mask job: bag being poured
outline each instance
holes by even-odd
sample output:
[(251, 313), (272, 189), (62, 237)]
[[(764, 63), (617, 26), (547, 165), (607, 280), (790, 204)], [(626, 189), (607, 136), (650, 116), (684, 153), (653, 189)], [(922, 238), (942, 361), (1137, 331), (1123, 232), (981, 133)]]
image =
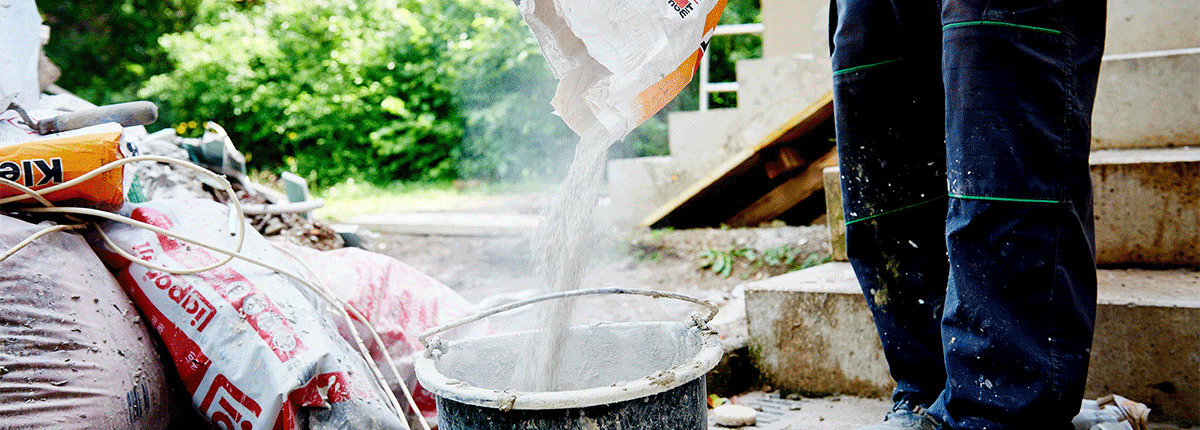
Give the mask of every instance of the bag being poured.
[(720, 0), (518, 0), (521, 13), (534, 34), (556, 78), (560, 80), (552, 105), (568, 126), (581, 136), (587, 133), (601, 133), (611, 138), (609, 142), (620, 139), (672, 100), (690, 81), (704, 53), (726, 3)]

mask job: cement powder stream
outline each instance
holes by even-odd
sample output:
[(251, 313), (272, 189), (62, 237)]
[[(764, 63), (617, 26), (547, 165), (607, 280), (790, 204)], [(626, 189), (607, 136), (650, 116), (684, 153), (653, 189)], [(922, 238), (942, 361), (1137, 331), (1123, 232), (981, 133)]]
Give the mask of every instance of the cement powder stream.
[[(579, 288), (586, 267), (596, 248), (598, 236), (593, 219), (598, 200), (599, 188), (608, 148), (614, 141), (601, 127), (593, 127), (582, 135), (568, 173), (551, 204), (543, 214), (532, 243), (535, 268), (544, 293), (571, 291)], [(520, 391), (536, 392), (557, 391), (583, 388), (573, 386), (570, 375), (560, 375), (558, 368), (574, 308), (574, 299), (562, 299), (549, 302), (540, 308), (539, 318), (541, 331), (532, 349), (526, 351), (527, 357), (526, 364), (515, 366), (513, 388)]]

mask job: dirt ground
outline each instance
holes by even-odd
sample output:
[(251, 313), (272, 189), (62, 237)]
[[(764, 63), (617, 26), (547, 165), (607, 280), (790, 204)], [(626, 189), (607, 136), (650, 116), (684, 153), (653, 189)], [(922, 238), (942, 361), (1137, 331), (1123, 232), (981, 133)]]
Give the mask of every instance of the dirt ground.
[[(583, 280), (584, 288), (625, 287), (679, 292), (716, 302), (724, 308), (718, 320), (738, 318), (740, 292), (738, 286), (797, 268), (806, 260), (811, 264), (828, 257), (828, 229), (823, 225), (797, 227), (785, 226), (740, 229), (642, 230), (627, 232), (608, 231), (599, 242), (596, 253)], [(534, 271), (529, 237), (511, 236), (457, 236), (383, 234), (366, 245), (373, 251), (391, 256), (443, 282), (483, 309), (537, 295), (539, 287)], [(684, 302), (635, 296), (598, 296), (580, 299), (573, 324), (684, 319), (700, 307)], [(536, 215), (538, 199), (525, 197), (497, 205), (468, 210), (475, 213), (518, 213)], [(530, 318), (519, 309), (492, 319), (498, 330), (529, 328)], [(734, 264), (728, 275), (716, 273), (704, 265), (714, 259), (701, 257), (706, 253), (727, 255)], [(793, 260), (788, 266), (778, 256), (784, 249)]]

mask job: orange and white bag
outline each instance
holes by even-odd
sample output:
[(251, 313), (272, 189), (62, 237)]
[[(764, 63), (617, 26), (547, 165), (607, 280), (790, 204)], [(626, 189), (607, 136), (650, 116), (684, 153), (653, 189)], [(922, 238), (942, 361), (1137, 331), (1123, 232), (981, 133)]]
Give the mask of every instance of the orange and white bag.
[[(52, 187), (80, 177), (107, 164), (137, 153), (123, 138), (123, 127), (114, 122), (41, 137), (24, 125), (15, 111), (0, 113), (0, 177), (36, 190)], [(132, 178), (128, 178), (124, 166), (119, 166), (73, 186), (44, 195), (49, 201), (66, 206), (79, 206), (114, 211), (122, 206)], [(16, 188), (0, 185), (0, 199), (25, 193)], [(16, 200), (16, 204), (36, 204), (33, 198)]]
[(689, 83), (707, 47), (725, 5), (726, 0), (660, 0), (631, 2), (624, 0), (520, 0), (519, 7), (526, 22), (532, 30), (553, 72), (560, 81), (555, 97), (551, 103), (567, 125), (581, 135), (591, 128), (602, 125), (606, 134), (614, 139), (620, 139), (667, 104)]

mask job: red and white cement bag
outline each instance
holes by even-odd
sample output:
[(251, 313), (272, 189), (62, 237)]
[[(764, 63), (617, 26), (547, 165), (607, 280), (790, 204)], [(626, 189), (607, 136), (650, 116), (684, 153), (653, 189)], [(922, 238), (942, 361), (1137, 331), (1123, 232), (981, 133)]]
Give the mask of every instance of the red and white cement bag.
[(726, 0), (663, 0), (641, 1), (613, 0), (518, 0), (521, 13), (537, 39), (542, 52), (559, 82), (552, 104), (565, 123), (581, 136), (587, 131), (603, 127), (605, 136), (620, 139), (667, 104), (690, 82), (724, 9)]
[[(178, 275), (156, 271), (116, 256), (103, 246), (97, 246), (100, 255), (118, 270), (120, 281), (163, 339), (196, 409), (213, 423), (225, 429), (358, 428), (383, 429), (406, 428), (369, 366), (348, 340), (349, 327), (327, 301), (295, 280), (239, 258), (214, 269), (194, 275)], [(227, 207), (209, 200), (163, 200), (126, 206), (121, 212), (132, 218), (227, 250), (234, 247), (233, 231), (240, 220), (232, 220)], [(142, 259), (170, 268), (198, 268), (221, 260), (222, 254), (144, 229), (111, 222), (101, 228), (121, 248)], [(303, 274), (290, 259), (249, 227), (241, 253), (293, 274)]]
[[(417, 339), (419, 334), (432, 328), (453, 322), (476, 313), (478, 309), (458, 293), (439, 281), (392, 257), (356, 248), (346, 248), (324, 251), (283, 243), (288, 253), (309, 267), (318, 268), (317, 275), (336, 297), (357, 309), (377, 331), (389, 355), (394, 361), (423, 414), (427, 417), (436, 416), (436, 407), (433, 395), (419, 386), (415, 377), (412, 354), (425, 350)], [(451, 340), (477, 338), (492, 334), (492, 327), (485, 322), (476, 322), (439, 334), (441, 338)], [(364, 339), (371, 351), (378, 351), (372, 339)], [(398, 397), (403, 395), (399, 387), (392, 386)], [(377, 362), (382, 368), (386, 363), (377, 358)]]
[[(170, 383), (152, 337), (135, 307), (83, 238), (73, 233), (57, 232), (38, 238), (0, 263), (0, 429), (168, 429), (177, 402), (170, 392)], [(7, 250), (46, 227), (0, 215), (0, 249)]]

